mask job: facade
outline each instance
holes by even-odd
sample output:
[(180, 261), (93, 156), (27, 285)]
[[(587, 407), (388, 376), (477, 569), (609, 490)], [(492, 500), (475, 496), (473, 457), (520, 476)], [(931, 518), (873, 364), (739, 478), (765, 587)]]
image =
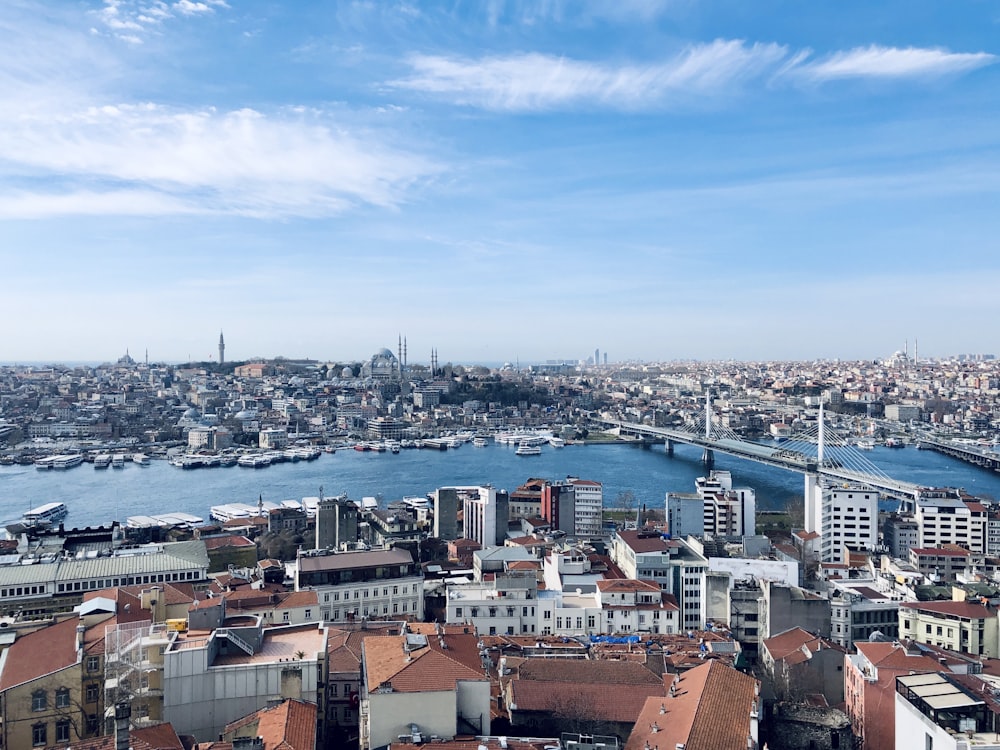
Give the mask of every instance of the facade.
[(666, 516), (669, 532), (673, 537), (704, 536), (704, 526), (705, 504), (701, 495), (693, 493), (683, 493), (667, 492), (666, 497)]
[(365, 618), (405, 619), (423, 620), (423, 579), (420, 566), (414, 562), (411, 553), (403, 549), (342, 552), (331, 554), (303, 554), (296, 560), (295, 581), (296, 591), (314, 590), (318, 596), (322, 620), (330, 622), (356, 621)]
[(603, 486), (600, 482), (570, 477), (567, 481), (575, 488), (575, 535), (582, 538), (595, 538), (601, 536), (603, 519)]
[(503, 544), (506, 537), (508, 517), (508, 494), (487, 485), (455, 488), (462, 503), (464, 528), (463, 537), (478, 542), (483, 548)]
[(992, 696), (993, 684), (973, 675), (937, 674), (902, 675), (896, 678), (895, 709), (895, 734), (896, 748), (923, 748), (927, 750), (999, 750), (1000, 739), (996, 730), (1000, 722), (1000, 711), (995, 700), (984, 700), (984, 694)]
[(312, 625), (264, 628), (256, 621), (205, 631), (177, 632), (163, 653), (163, 718), (172, 723), (180, 734), (191, 734), (203, 741), (215, 739), (223, 732), (227, 724), (268, 706), (271, 701), (294, 699), (322, 705), (327, 645), (327, 631), (322, 623)]
[(611, 539), (611, 558), (628, 578), (654, 581), (663, 592), (673, 594), (681, 612), (680, 628), (686, 629), (702, 629), (706, 620), (705, 581), (709, 562), (693, 542), (673, 538), (665, 539), (663, 533), (656, 531), (617, 531)]
[(918, 525), (918, 547), (929, 548), (947, 545), (958, 545), (974, 553), (982, 554), (986, 552), (987, 514), (985, 507), (978, 503), (965, 501), (942, 492), (932, 496), (922, 497), (917, 500), (913, 519)]
[(696, 492), (702, 499), (704, 504), (703, 533), (723, 537), (755, 536), (756, 503), (754, 490), (747, 488), (733, 488), (731, 474), (727, 471), (712, 471), (709, 476), (696, 479)]
[(458, 510), (460, 506), (457, 488), (449, 488), (440, 488), (433, 491), (432, 498), (434, 509), (434, 521), (433, 536), (439, 539), (451, 541), (459, 538), (458, 517)]
[(538, 585), (534, 571), (497, 573), (491, 580), (464, 584), (449, 584), (447, 588), (447, 623), (473, 625), (478, 635), (515, 635), (539, 633), (540, 611), (538, 607)]
[(935, 602), (907, 602), (899, 604), (899, 633), (900, 637), (962, 653), (997, 658), (1000, 654), (1000, 628), (998, 624), (998, 610), (987, 603), (983, 604), (969, 601), (939, 601)]
[(833, 581), (830, 590), (831, 624), (831, 640), (845, 648), (851, 649), (856, 641), (868, 641), (872, 634), (877, 632), (888, 638), (895, 639), (899, 636), (898, 622), (899, 599), (874, 588), (875, 582), (870, 580), (855, 580), (849, 579), (845, 581)]
[(807, 532), (813, 531), (820, 534), (819, 562), (832, 563), (842, 562), (845, 548), (857, 550), (874, 550), (878, 544), (878, 507), (879, 493), (860, 486), (830, 486), (823, 483), (814, 475), (807, 474), (805, 496), (805, 523)]
[(845, 710), (851, 721), (853, 733), (861, 740), (863, 750), (895, 750), (895, 678), (900, 675), (937, 672), (942, 666), (931, 656), (925, 654), (918, 648), (896, 642), (857, 642), (855, 654), (846, 654), (844, 660)]
[(275, 450), (282, 450), (288, 446), (288, 437), (287, 430), (276, 428), (261, 429), (258, 436), (258, 441), (260, 449)]

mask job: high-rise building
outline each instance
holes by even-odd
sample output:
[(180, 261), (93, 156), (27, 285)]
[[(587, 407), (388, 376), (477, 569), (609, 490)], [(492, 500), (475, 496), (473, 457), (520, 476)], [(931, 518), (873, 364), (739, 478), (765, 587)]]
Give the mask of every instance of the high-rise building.
[(825, 562), (841, 562), (845, 546), (853, 549), (870, 550), (877, 546), (878, 536), (878, 508), (879, 492), (857, 485), (827, 486), (815, 475), (807, 474), (805, 485), (805, 519), (806, 531), (814, 531), (820, 535), (820, 561)]
[(222, 331), (220, 331), (219, 344), (218, 342), (219, 356), (219, 365), (224, 364), (225, 360), (225, 346), (224, 337)]
[(358, 541), (359, 523), (359, 509), (356, 503), (350, 500), (345, 496), (321, 498), (317, 506), (316, 519), (316, 549), (328, 549), (339, 550), (344, 545), (354, 544)]

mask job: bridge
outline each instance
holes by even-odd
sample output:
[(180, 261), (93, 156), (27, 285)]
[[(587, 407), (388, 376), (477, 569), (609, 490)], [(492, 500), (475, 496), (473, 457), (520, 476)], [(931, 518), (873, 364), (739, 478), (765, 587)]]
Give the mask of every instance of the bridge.
[(918, 443), (918, 448), (932, 450), (966, 462), (971, 463), (990, 470), (1000, 472), (1000, 453), (975, 445), (965, 444), (952, 441), (945, 441), (928, 437), (921, 437)]
[(712, 423), (710, 402), (707, 398), (703, 432), (696, 423), (694, 429), (659, 427), (611, 419), (593, 418), (594, 422), (625, 434), (665, 443), (667, 453), (672, 455), (674, 442), (703, 448), (703, 461), (710, 469), (714, 464), (714, 452), (719, 452), (785, 470), (823, 477), (832, 482), (859, 484), (903, 500), (915, 500), (925, 488), (919, 485), (890, 477), (841, 438), (828, 445), (821, 406), (816, 435), (796, 436), (778, 443), (767, 444), (746, 440), (735, 433)]

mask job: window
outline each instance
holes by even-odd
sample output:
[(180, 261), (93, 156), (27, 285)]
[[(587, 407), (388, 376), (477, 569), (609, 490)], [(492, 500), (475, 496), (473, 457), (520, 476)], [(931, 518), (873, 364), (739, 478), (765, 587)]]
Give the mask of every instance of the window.
[(458, 617), (462, 617), (462, 608), (460, 607), (456, 607), (455, 610), (455, 616)]
[(43, 690), (37, 690), (32, 693), (32, 711), (44, 711), (47, 707), (47, 693)]
[(62, 719), (57, 722), (55, 727), (56, 741), (61, 743), (62, 742), (70, 742), (70, 721), (66, 719)]
[(47, 739), (46, 724), (37, 724), (32, 727), (32, 742), (33, 746), (43, 746), (47, 744)]
[(56, 691), (55, 702), (56, 708), (67, 708), (70, 704), (70, 692), (68, 688), (63, 687)]
[(99, 670), (100, 666), (100, 661), (99, 657), (95, 656), (88, 656), (86, 663), (86, 672), (95, 672)]
[(93, 703), (99, 701), (99, 694), (100, 690), (99, 685), (95, 683), (91, 683), (86, 686), (85, 693), (85, 699), (87, 703)]
[(282, 613), (282, 618), (284, 622), (288, 622), (290, 618), (290, 615), (288, 611), (286, 611)]
[(305, 612), (305, 619), (310, 621), (311, 617), (311, 609), (306, 609)]

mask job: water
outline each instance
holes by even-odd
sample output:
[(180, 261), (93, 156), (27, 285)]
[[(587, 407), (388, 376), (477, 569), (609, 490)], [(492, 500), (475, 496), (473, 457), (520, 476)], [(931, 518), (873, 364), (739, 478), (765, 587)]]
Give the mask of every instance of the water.
[[(615, 505), (620, 492), (631, 492), (639, 503), (662, 509), (666, 491), (693, 492), (695, 478), (705, 475), (700, 448), (676, 444), (673, 458), (665, 456), (662, 445), (647, 449), (628, 445), (573, 445), (560, 449), (545, 447), (541, 456), (516, 457), (513, 447), (492, 445), (480, 449), (468, 444), (448, 451), (405, 450), (397, 454), (339, 450), (311, 462), (285, 463), (258, 470), (239, 467), (183, 470), (158, 460), (146, 468), (128, 463), (125, 469), (96, 470), (88, 463), (66, 471), (41, 472), (30, 466), (0, 467), (0, 519), (18, 519), (28, 508), (54, 501), (66, 502), (70, 512), (67, 526), (97, 525), (134, 515), (184, 511), (207, 519), (211, 505), (234, 502), (256, 504), (258, 496), (273, 502), (319, 495), (321, 485), (326, 496), (346, 492), (352, 499), (381, 495), (386, 503), (410, 495), (423, 495), (441, 486), (489, 483), (511, 491), (530, 477), (557, 479), (570, 475), (603, 482), (605, 505)], [(976, 495), (1000, 499), (1000, 475), (932, 452), (878, 447), (865, 455), (890, 476), (928, 486), (958, 486)], [(716, 469), (731, 470), (736, 485), (755, 488), (758, 510), (780, 509), (802, 496), (803, 475), (716, 453)]]

